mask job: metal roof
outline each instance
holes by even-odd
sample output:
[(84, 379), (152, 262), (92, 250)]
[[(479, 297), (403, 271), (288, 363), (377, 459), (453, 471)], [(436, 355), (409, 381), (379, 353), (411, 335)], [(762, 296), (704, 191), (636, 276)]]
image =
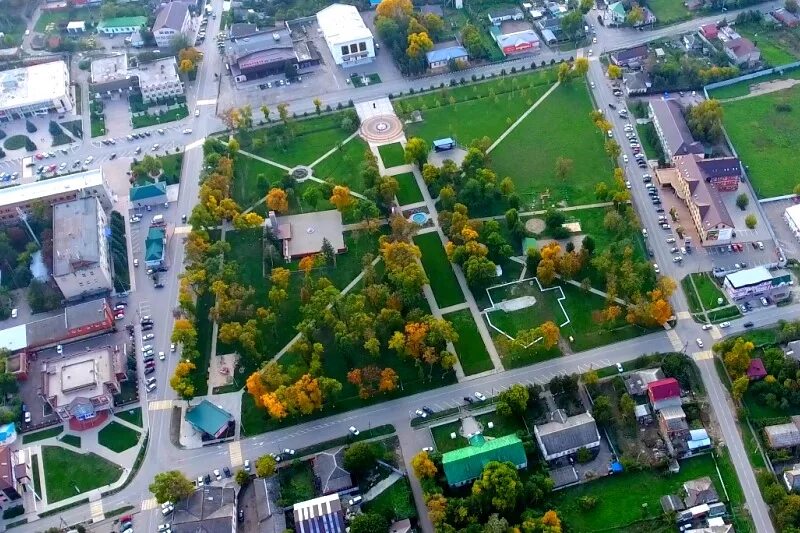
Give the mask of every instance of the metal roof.
[(116, 28), (139, 27), (145, 25), (147, 21), (147, 17), (143, 16), (131, 16), (127, 17), (119, 17), (101, 20), (97, 27), (99, 31), (105, 28)]
[(102, 210), (97, 197), (90, 197), (57, 204), (53, 208), (53, 276), (62, 276), (70, 274), (88, 267), (95, 267), (101, 260), (101, 248), (100, 235), (98, 231), (98, 215)]
[(447, 61), (468, 57), (468, 53), (464, 47), (460, 46), (450, 46), (448, 47), (427, 52), (426, 56), (428, 63)]
[(191, 424), (205, 433), (212, 435), (216, 435), (227, 426), (232, 417), (228, 412), (207, 400), (203, 400), (201, 403), (187, 411), (185, 418)]
[(527, 459), (522, 443), (518, 437), (514, 434), (488, 440), (479, 445), (473, 445), (445, 453), (442, 457), (442, 462), (447, 480), (450, 485), (457, 485), (479, 477), (485, 465), (491, 461), (508, 461), (519, 467), (527, 465)]
[(364, 22), (357, 8), (353, 6), (335, 3), (323, 9), (316, 14), (319, 27), (330, 46), (336, 46), (341, 43), (347, 43), (353, 41), (372, 39), (373, 35)]
[(129, 192), (129, 198), (131, 202), (143, 200), (161, 196), (166, 196), (166, 182), (159, 182), (140, 186), (132, 187)]
[(733, 288), (741, 288), (772, 280), (772, 275), (766, 267), (762, 266), (741, 270), (727, 275), (726, 279)]

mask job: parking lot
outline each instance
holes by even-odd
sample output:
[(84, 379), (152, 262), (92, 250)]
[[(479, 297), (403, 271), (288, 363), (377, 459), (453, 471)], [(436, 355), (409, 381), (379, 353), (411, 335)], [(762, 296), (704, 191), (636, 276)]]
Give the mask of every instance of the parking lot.
[(786, 208), (794, 205), (794, 201), (790, 199), (777, 201), (762, 203), (763, 208), (776, 236), (779, 245), (783, 250), (786, 256), (795, 258), (800, 257), (800, 242), (795, 238), (783, 217), (784, 212)]

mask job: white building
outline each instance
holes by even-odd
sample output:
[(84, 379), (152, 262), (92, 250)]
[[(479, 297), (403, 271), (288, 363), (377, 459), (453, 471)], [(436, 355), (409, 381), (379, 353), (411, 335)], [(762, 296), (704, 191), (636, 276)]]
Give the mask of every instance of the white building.
[(790, 229), (795, 237), (800, 241), (800, 204), (797, 204), (785, 209), (784, 215), (783, 215)]
[(54, 61), (0, 72), (0, 121), (7, 121), (19, 118), (24, 115), (45, 114), (49, 112), (64, 113), (72, 110), (73, 106), (69, 91), (70, 79), (68, 70), (64, 61)]
[(167, 4), (160, 10), (152, 27), (152, 32), (156, 42), (159, 47), (166, 48), (170, 47), (174, 38), (180, 34), (188, 34), (191, 27), (191, 16), (189, 12), (187, 4), (179, 1), (175, 1)]
[(726, 275), (723, 285), (730, 298), (736, 301), (748, 298), (767, 296), (779, 301), (789, 296), (792, 283), (791, 275), (785, 272), (777, 271), (775, 275), (762, 265), (754, 268), (745, 269)]
[(131, 70), (132, 74), (138, 77), (139, 86), (143, 99), (145, 103), (151, 102), (164, 97), (184, 95), (184, 86), (179, 76), (177, 63), (174, 55), (170, 57), (140, 65), (137, 69)]
[(53, 211), (53, 278), (67, 300), (109, 291), (113, 286), (106, 233), (107, 221), (106, 215), (97, 198), (89, 197), (54, 205)]
[(372, 61), (375, 56), (374, 37), (365, 24), (356, 7), (342, 4), (333, 4), (320, 11), (316, 15), (319, 27), (319, 31), (325, 40), (336, 64), (345, 67), (360, 65)]

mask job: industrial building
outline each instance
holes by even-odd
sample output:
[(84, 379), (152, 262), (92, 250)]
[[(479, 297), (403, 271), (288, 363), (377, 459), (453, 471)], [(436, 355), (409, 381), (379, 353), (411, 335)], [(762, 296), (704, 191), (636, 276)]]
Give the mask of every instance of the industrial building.
[(44, 115), (50, 112), (63, 113), (73, 110), (73, 104), (69, 91), (70, 78), (67, 66), (64, 61), (54, 61), (0, 72), (0, 121), (9, 121), (25, 116)]
[(121, 391), (121, 382), (127, 379), (124, 353), (107, 348), (100, 349), (42, 361), (41, 382), (42, 396), (61, 419), (66, 421), (72, 419), (79, 421), (91, 420), (113, 408), (113, 396)]
[(364, 64), (372, 61), (375, 56), (375, 48), (373, 35), (364, 22), (356, 7), (342, 4), (332, 4), (316, 14), (319, 27), (319, 31), (324, 38), (336, 64), (345, 68)]
[(80, 198), (96, 197), (105, 210), (109, 210), (112, 206), (113, 193), (100, 168), (86, 171), (28, 183), (13, 187), (7, 187), (0, 189), (0, 223), (17, 221), (19, 214), (18, 210), (26, 212), (39, 202), (49, 205), (70, 201)]
[(107, 239), (107, 216), (96, 197), (87, 197), (55, 205), (53, 209), (53, 278), (67, 301), (105, 292), (110, 292), (113, 286)]
[(785, 209), (784, 214), (784, 218), (793, 234), (796, 239), (800, 240), (800, 205), (796, 204), (789, 207)]

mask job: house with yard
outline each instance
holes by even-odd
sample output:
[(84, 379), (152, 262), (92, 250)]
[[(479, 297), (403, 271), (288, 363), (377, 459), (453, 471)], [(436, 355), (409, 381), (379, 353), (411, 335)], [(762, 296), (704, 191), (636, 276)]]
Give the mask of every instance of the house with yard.
[(699, 33), (703, 36), (708, 40), (712, 40), (718, 38), (718, 29), (716, 23), (709, 23), (704, 25), (700, 26)]
[(761, 56), (760, 51), (756, 45), (748, 39), (740, 36), (739, 38), (731, 39), (725, 42), (723, 46), (724, 51), (734, 65), (742, 67), (751, 67), (759, 63)]
[(681, 442), (685, 443), (689, 436), (689, 426), (686, 419), (686, 414), (681, 406), (669, 406), (661, 409), (658, 413), (658, 424), (661, 435), (669, 442)]
[(624, 4), (621, 2), (615, 2), (608, 5), (606, 19), (610, 24), (615, 25), (620, 25), (625, 23), (627, 15)]
[(800, 491), (800, 464), (795, 464), (791, 469), (787, 469), (783, 474), (783, 479), (788, 492), (795, 492)]
[(787, 298), (791, 295), (792, 279), (791, 274), (785, 271), (769, 271), (764, 265), (737, 271), (725, 276), (723, 283), (723, 287), (729, 297), (735, 301), (751, 298), (765, 296), (774, 300), (779, 301)]
[(638, 71), (627, 71), (623, 73), (623, 83), (627, 96), (646, 94), (652, 85), (648, 73), (643, 70)]
[(794, 28), (800, 25), (800, 18), (794, 14), (781, 7), (772, 12), (771, 15), (783, 25), (789, 28)]
[(188, 4), (178, 1), (174, 1), (168, 3), (161, 8), (157, 15), (154, 23), (152, 27), (152, 32), (158, 46), (162, 48), (169, 48), (176, 36), (181, 34), (188, 35), (191, 28), (191, 16), (188, 8)]
[(648, 384), (648, 397), (654, 411), (658, 411), (668, 407), (680, 407), (682, 403), (680, 398), (681, 392), (679, 382), (674, 378), (665, 378), (660, 380), (652, 382)]
[(763, 428), (764, 433), (768, 446), (772, 449), (786, 449), (795, 447), (800, 445), (800, 416), (795, 415), (791, 417), (791, 421), (787, 423), (767, 426)]
[(506, 57), (512, 55), (518, 55), (524, 53), (537, 51), (540, 47), (540, 41), (538, 36), (531, 26), (526, 22), (519, 22), (511, 21), (505, 22), (498, 26), (496, 25), (489, 28), (493, 39)]
[(767, 376), (767, 372), (764, 365), (762, 359), (758, 358), (752, 358), (746, 372), (747, 377), (750, 381), (754, 381), (762, 379)]
[(703, 451), (711, 447), (712, 443), (706, 429), (696, 429), (694, 430), (690, 430), (689, 435), (689, 439), (687, 443), (688, 450), (692, 453)]
[(147, 17), (143, 16), (132, 16), (130, 17), (119, 17), (102, 20), (97, 26), (97, 32), (105, 35), (128, 34), (139, 31), (147, 22)]
[(186, 533), (236, 531), (236, 517), (237, 499), (236, 490), (232, 487), (210, 486), (206, 485), (196, 490), (187, 498), (174, 503), (172, 513), (164, 519), (170, 523), (170, 528), (173, 533)]
[(478, 478), (486, 464), (492, 461), (510, 462), (519, 470), (527, 467), (527, 458), (521, 440), (514, 434), (496, 438), (487, 438), (480, 433), (472, 435), (469, 439), (469, 446), (445, 453), (442, 457), (442, 464), (447, 481), (450, 486), (462, 486)]
[(426, 59), (428, 64), (428, 68), (433, 69), (447, 68), (452, 60), (458, 64), (467, 65), (469, 61), (469, 55), (466, 49), (462, 46), (447, 46), (434, 49), (426, 53)]
[(672, 494), (668, 495), (665, 495), (660, 498), (660, 503), (663, 510), (665, 514), (674, 513), (684, 510), (685, 506), (682, 500), (679, 496)]
[(502, 22), (509, 21), (520, 21), (524, 19), (524, 15), (521, 9), (517, 7), (508, 7), (504, 8), (494, 8), (488, 11), (487, 16), (491, 24), (498, 27)]
[(653, 382), (661, 380), (665, 377), (660, 367), (656, 368), (643, 369), (631, 372), (623, 376), (623, 380), (627, 391), (631, 396), (635, 396), (646, 395), (648, 391), (648, 385)]
[(640, 404), (635, 406), (634, 414), (638, 423), (644, 425), (651, 423), (653, 419), (651, 410), (649, 404)]
[(686, 481), (683, 485), (683, 490), (685, 494), (684, 503), (688, 509), (702, 504), (711, 504), (719, 502), (719, 497), (715, 489), (712, 481), (710, 477), (706, 476), (692, 480)]
[(335, 450), (323, 452), (316, 455), (312, 460), (313, 470), (316, 477), (320, 482), (320, 489), (323, 494), (337, 493), (350, 488), (354, 485), (349, 472), (343, 468), (344, 456), (344, 446)]
[(534, 426), (534, 434), (545, 461), (550, 461), (560, 458), (575, 455), (582, 447), (593, 452), (600, 448), (600, 437), (595, 420), (589, 412), (582, 413), (574, 416), (567, 416), (566, 411), (559, 409), (552, 414), (551, 421), (544, 424)]
[(201, 433), (203, 442), (232, 436), (235, 422), (231, 414), (215, 404), (206, 400), (202, 400), (198, 405), (191, 407), (186, 411), (185, 420), (196, 430)]
[(649, 54), (646, 44), (640, 46), (615, 52), (610, 55), (611, 62), (616, 65), (624, 68), (639, 69), (647, 58)]

